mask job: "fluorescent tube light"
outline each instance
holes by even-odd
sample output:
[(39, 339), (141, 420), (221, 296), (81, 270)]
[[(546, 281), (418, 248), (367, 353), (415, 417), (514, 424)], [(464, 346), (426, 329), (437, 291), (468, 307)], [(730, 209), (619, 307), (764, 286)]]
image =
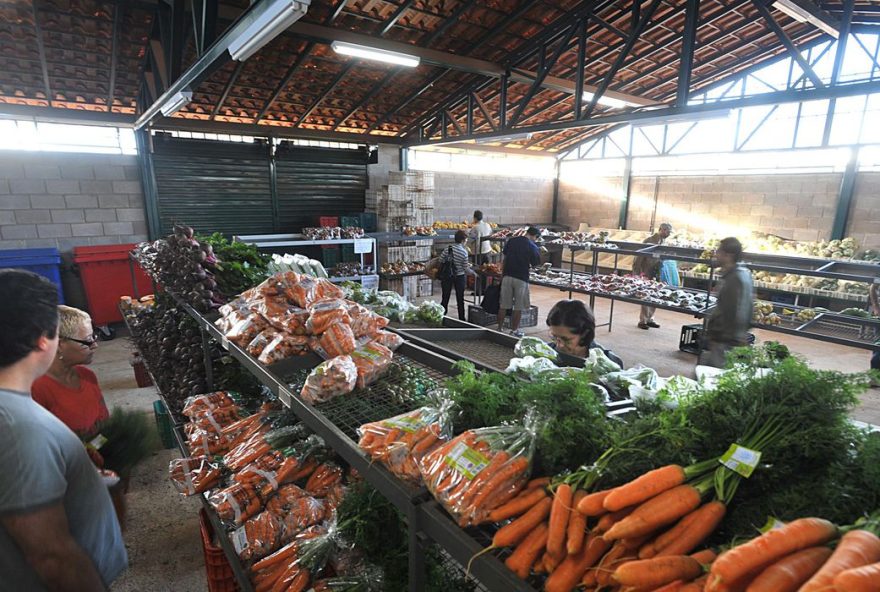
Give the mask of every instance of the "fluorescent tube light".
[(420, 57), (407, 54), (390, 51), (339, 41), (333, 41), (332, 46), (333, 50), (337, 53), (354, 57), (410, 67), (415, 67), (419, 65), (420, 61)]
[(161, 107), (161, 112), (164, 116), (169, 117), (173, 115), (192, 100), (193, 95), (192, 91), (181, 91), (174, 95), (169, 102)]
[(229, 45), (228, 49), (233, 61), (244, 61), (248, 59), (269, 42), (289, 27), (306, 13), (311, 0), (259, 0), (263, 2), (269, 2), (267, 9), (236, 38)]
[[(809, 23), (819, 29), (835, 38), (839, 38), (839, 30), (827, 21), (819, 17), (816, 13), (811, 11), (793, 0), (776, 0), (772, 6), (798, 22), (805, 23)], [(818, 7), (815, 8), (818, 12)]]
[(512, 134), (504, 136), (488, 138), (481, 138), (475, 139), (475, 144), (506, 143), (521, 140), (527, 140), (531, 139), (533, 134), (529, 132), (529, 133)]
[[(610, 97), (603, 94), (597, 101), (597, 104), (613, 108), (639, 107), (640, 105), (623, 100)], [(594, 98), (594, 93), (585, 90), (582, 94), (583, 101), (589, 102)]]

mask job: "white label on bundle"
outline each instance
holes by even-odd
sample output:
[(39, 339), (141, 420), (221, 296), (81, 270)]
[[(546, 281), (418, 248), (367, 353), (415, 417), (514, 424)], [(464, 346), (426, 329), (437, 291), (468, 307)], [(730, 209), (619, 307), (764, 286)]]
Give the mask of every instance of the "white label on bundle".
[(401, 429), (403, 431), (407, 433), (414, 433), (420, 428), (427, 424), (421, 417), (403, 416), (385, 420), (381, 423), (388, 427)]
[(761, 451), (752, 450), (736, 444), (732, 444), (728, 451), (718, 460), (721, 464), (744, 477), (748, 478), (760, 462), (761, 455)]
[(242, 526), (233, 531), (231, 538), (235, 549), (237, 554), (241, 555), (244, 550), (248, 547), (248, 543), (245, 526)]
[(458, 442), (445, 458), (445, 463), (466, 477), (470, 481), (489, 464), (489, 459), (479, 452), (470, 448), (463, 442)]
[(372, 239), (354, 239), (354, 253), (359, 254), (372, 253)]
[(274, 475), (270, 473), (260, 469), (254, 468), (252, 472), (262, 477), (269, 483), (273, 490), (278, 490), (278, 483), (276, 480)]

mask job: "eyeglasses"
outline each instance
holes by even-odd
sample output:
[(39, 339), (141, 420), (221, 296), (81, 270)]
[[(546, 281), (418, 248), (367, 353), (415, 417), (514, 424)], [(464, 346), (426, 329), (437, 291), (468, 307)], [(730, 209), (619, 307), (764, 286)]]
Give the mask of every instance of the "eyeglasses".
[(70, 341), (75, 342), (86, 347), (90, 348), (97, 344), (97, 339), (93, 334), (92, 339), (88, 340), (83, 340), (66, 337), (61, 338)]

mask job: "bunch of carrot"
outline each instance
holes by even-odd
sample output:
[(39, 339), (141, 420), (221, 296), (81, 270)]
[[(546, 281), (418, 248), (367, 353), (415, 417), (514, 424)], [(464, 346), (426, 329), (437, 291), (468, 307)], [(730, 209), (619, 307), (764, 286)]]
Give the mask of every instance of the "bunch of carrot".
[(288, 486), (284, 488), (296, 487), (296, 490), (283, 491), (268, 502), (265, 510), (247, 521), (233, 536), (233, 542), (240, 558), (246, 561), (264, 557), (292, 539), (306, 528), (320, 523), (328, 517), (328, 506), (323, 500), (311, 497), (296, 486)]
[[(705, 588), (706, 592), (743, 590), (751, 592), (875, 592), (880, 589), (880, 539), (877, 535), (880, 525), (876, 517), (847, 528), (841, 529), (826, 520), (815, 518), (797, 519), (721, 554), (711, 568)], [(834, 543), (834, 551), (827, 545)]]
[(331, 493), (337, 486), (341, 485), (344, 475), (343, 469), (338, 465), (332, 462), (326, 462), (317, 466), (309, 478), (305, 486), (305, 490), (315, 497), (324, 497)]
[(169, 467), (170, 477), (177, 490), (182, 494), (189, 496), (204, 492), (218, 484), (221, 476), (221, 470), (219, 465), (213, 462), (206, 456), (175, 459), (171, 461)]
[(465, 527), (489, 521), (492, 511), (508, 502), (522, 490), (528, 480), (534, 445), (534, 430), (521, 426), (500, 426), (467, 431), (425, 455), (419, 461), (419, 469), (425, 484), (432, 493), (457, 520), (460, 526)]
[(306, 437), (309, 432), (302, 423), (291, 426), (286, 426), (265, 432), (258, 431), (230, 450), (224, 457), (224, 464), (229, 470), (236, 472), (275, 450), (281, 450)]
[(363, 450), (375, 461), (380, 462), (401, 479), (412, 482), (418, 482), (421, 478), (417, 464), (422, 457), (436, 449), (451, 437), (451, 423), (446, 412), (441, 408), (423, 407), (411, 412), (381, 421), (362, 425), (358, 431), (360, 436), (359, 447)]
[(212, 493), (207, 500), (216, 512), (221, 520), (236, 524), (240, 524), (260, 511), (264, 505), (259, 492), (252, 484), (233, 483), (233, 484)]
[(310, 575), (300, 564), (299, 559), (306, 541), (317, 539), (326, 535), (328, 531), (327, 525), (316, 525), (301, 532), (289, 543), (268, 556), (256, 562), (252, 567), (253, 581), (255, 592), (302, 592), (306, 590), (310, 582)]
[(325, 450), (324, 440), (314, 434), (282, 450), (274, 450), (257, 459), (252, 463), (234, 473), (232, 478), (235, 482), (243, 484), (250, 484), (257, 488), (263, 498), (267, 497), (281, 485), (309, 477), (319, 464), (315, 458)]

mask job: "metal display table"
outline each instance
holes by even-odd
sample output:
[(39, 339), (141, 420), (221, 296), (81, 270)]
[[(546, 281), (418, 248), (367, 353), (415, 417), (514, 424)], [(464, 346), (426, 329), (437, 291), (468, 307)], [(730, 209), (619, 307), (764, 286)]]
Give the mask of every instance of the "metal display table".
[[(344, 407), (342, 397), (313, 407), (301, 399), (292, 378), (299, 371), (317, 366), (322, 360), (314, 354), (287, 359), (268, 366), (261, 364), (240, 347), (227, 339), (213, 323), (219, 317), (216, 312), (202, 314), (172, 294), (168, 294), (198, 323), (204, 337), (215, 341), (265, 386), (311, 430), (325, 441), (326, 445), (355, 470), (401, 512), (409, 526), (409, 591), (414, 592), (424, 591), (424, 543), (432, 540), (460, 566), (467, 565), (474, 554), (483, 548), (439, 507), (424, 487), (414, 487), (398, 479), (380, 464), (373, 462), (357, 445), (356, 429), (363, 424), (412, 410), (413, 405), (394, 401), (382, 380), (352, 394), (368, 401), (370, 412), (350, 413)], [(487, 554), (471, 561), (469, 574), (479, 583), (480, 588), (489, 591), (534, 592), (534, 588), (509, 570), (496, 555)], [(397, 364), (418, 368), (438, 382), (455, 374), (454, 360), (410, 342), (406, 342), (394, 353)], [(242, 590), (249, 592), (253, 590), (227, 536), (219, 536), (229, 559), (243, 579)], [(225, 532), (221, 525), (212, 521), (217, 533)], [(206, 367), (211, 363), (206, 355)]]

